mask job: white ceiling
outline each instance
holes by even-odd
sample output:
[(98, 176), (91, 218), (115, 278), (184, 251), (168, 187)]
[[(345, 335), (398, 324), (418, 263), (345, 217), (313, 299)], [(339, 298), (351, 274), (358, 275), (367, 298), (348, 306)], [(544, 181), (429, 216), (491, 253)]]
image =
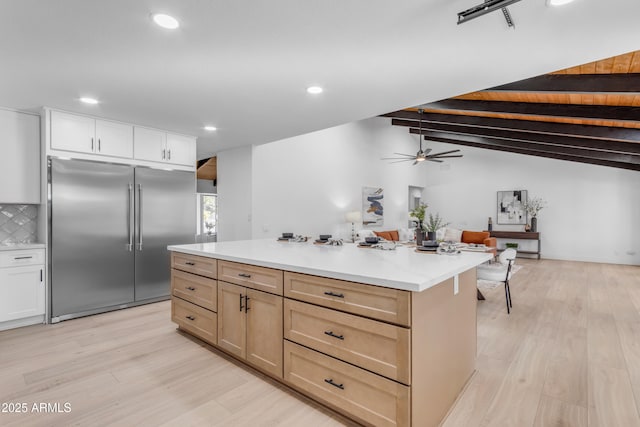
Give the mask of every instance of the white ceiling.
[[(248, 144), (261, 144), (496, 85), (627, 52), (640, 48), (639, 0), (579, 0), (559, 8), (546, 7), (545, 0), (524, 0), (509, 7), (517, 29), (508, 29), (499, 11), (458, 26), (456, 13), (483, 2), (479, 0), (232, 0), (1, 0), (0, 5), (0, 106), (33, 111), (45, 106), (156, 127), (197, 136), (199, 159), (225, 149)], [(182, 25), (174, 32), (155, 26), (149, 17), (152, 12), (172, 13)], [(80, 104), (77, 98), (89, 95), (102, 101), (97, 107)], [(324, 94), (312, 96), (304, 90), (313, 83), (325, 87)], [(219, 130), (212, 134), (201, 129), (206, 124), (214, 124)]]

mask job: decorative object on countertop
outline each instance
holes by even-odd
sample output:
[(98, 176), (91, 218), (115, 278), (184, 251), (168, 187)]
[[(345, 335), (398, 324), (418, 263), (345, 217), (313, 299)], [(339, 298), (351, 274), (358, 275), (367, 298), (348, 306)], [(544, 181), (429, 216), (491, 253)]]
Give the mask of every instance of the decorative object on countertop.
[(365, 237), (365, 243), (371, 244), (375, 244), (379, 242), (380, 238), (377, 236), (373, 237)]
[(288, 239), (289, 242), (307, 242), (309, 238), (308, 236), (296, 235), (292, 238)]
[(377, 187), (363, 187), (362, 192), (362, 210), (363, 214), (362, 221), (364, 225), (377, 226), (382, 226), (384, 223), (384, 211), (383, 207), (384, 203), (384, 192), (383, 188)]
[(332, 236), (331, 234), (327, 234), (323, 235), (321, 234), (318, 239), (315, 240), (315, 243), (319, 243), (320, 244), (324, 243), (328, 243)]
[(497, 191), (497, 224), (517, 224), (522, 225), (527, 224), (525, 206), (527, 202), (527, 190), (517, 190), (513, 191)]
[(438, 247), (437, 253), (440, 254), (451, 255), (460, 254), (461, 252), (455, 242), (448, 242), (444, 241), (446, 242), (441, 242)]
[(381, 241), (378, 243), (373, 245), (372, 248), (382, 250), (395, 250), (396, 248), (396, 242), (394, 241)]
[(492, 227), (493, 225), (492, 221), (492, 217), (488, 217), (488, 226), (487, 230), (490, 231), (492, 231)]
[(362, 222), (362, 215), (360, 211), (350, 211), (345, 214), (345, 217), (346, 221), (351, 223), (351, 238), (352, 242), (356, 242), (355, 222), (356, 223)]
[(506, 248), (517, 249), (519, 245), (518, 243), (505, 243), (505, 246)]
[(18, 244), (30, 244), (37, 241), (37, 228), (38, 206), (34, 205), (0, 204), (0, 245), (7, 246), (12, 246)]
[(439, 213), (436, 213), (435, 216), (431, 213), (429, 213), (428, 220), (424, 226), (427, 232), (427, 236), (429, 241), (436, 241), (436, 233), (440, 228), (445, 227), (449, 225), (449, 222), (445, 223), (443, 219), (440, 217)]
[(342, 246), (344, 242), (343, 243), (343, 239), (329, 239), (327, 245), (336, 246)]
[(288, 241), (294, 237), (294, 234), (292, 233), (288, 233), (282, 233), (282, 236), (277, 239), (279, 241)]
[(530, 229), (527, 231), (537, 232), (537, 214), (548, 204), (545, 200), (540, 197), (534, 197), (525, 203), (524, 207), (527, 214), (530, 218)]
[(425, 232), (423, 223), (426, 215), (427, 204), (421, 202), (413, 209), (409, 212), (409, 216), (416, 219), (417, 225), (415, 230), (416, 240), (416, 245), (421, 245), (425, 237)]

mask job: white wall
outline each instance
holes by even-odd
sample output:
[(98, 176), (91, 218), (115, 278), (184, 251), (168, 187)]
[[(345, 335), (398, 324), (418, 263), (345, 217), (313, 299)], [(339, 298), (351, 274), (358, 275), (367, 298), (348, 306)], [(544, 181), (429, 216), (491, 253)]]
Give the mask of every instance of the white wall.
[(384, 225), (378, 229), (394, 229), (407, 226), (408, 199), (407, 194), (409, 184), (424, 187), (424, 173), (406, 163), (392, 165), (379, 158), (392, 155), (393, 151), (412, 153), (417, 151), (417, 137), (408, 135), (405, 130), (391, 127), (386, 119), (369, 119), (263, 145), (254, 147), (253, 170), (253, 238), (277, 237), (283, 232), (292, 232), (316, 237), (320, 234), (331, 234), (335, 237), (349, 237), (351, 228), (344, 216), (347, 211), (361, 210), (363, 186), (378, 186), (384, 188)]
[(222, 241), (251, 239), (252, 179), (252, 146), (246, 146), (235, 149), (218, 152), (218, 177), (217, 181), (218, 203), (218, 231), (217, 240)]
[(546, 258), (585, 261), (618, 263), (640, 265), (640, 173), (632, 171), (494, 151), (429, 142), (434, 151), (461, 148), (465, 158), (450, 161), (450, 169), (444, 170), (437, 166), (428, 169), (425, 199), (433, 210), (437, 210), (454, 226), (467, 229), (480, 230), (486, 229), (488, 216), (493, 217), (494, 229), (523, 231), (523, 227), (496, 224), (497, 191), (522, 189), (528, 191), (528, 197), (543, 197), (549, 205), (538, 214), (538, 230), (541, 234), (542, 244), (542, 256)]
[(538, 229), (541, 233), (543, 258), (549, 258), (640, 265), (640, 173), (617, 169), (430, 142), (428, 146), (435, 152), (460, 148), (465, 157), (440, 164), (429, 162), (414, 166), (409, 163), (392, 164), (379, 159), (395, 152), (410, 153), (417, 151), (417, 139), (404, 128), (391, 126), (388, 118), (373, 118), (255, 147), (251, 162), (251, 151), (242, 148), (219, 153), (219, 240), (275, 237), (286, 231), (313, 236), (326, 233), (342, 237), (350, 236), (350, 226), (344, 219), (345, 212), (361, 209), (361, 186), (382, 186), (385, 191), (385, 224), (382, 229), (405, 228), (408, 208), (408, 186), (424, 187), (423, 201), (429, 205), (428, 212), (439, 212), (451, 225), (464, 229), (485, 230), (488, 216), (493, 217), (494, 229), (522, 230), (523, 226), (496, 225), (496, 191), (525, 189), (530, 197), (539, 196), (549, 203), (539, 214)]

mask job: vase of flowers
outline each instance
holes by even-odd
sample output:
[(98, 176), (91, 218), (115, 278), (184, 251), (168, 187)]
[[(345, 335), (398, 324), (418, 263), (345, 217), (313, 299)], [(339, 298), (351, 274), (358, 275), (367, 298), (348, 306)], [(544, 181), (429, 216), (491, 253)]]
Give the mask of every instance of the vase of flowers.
[(547, 205), (546, 201), (540, 197), (533, 197), (524, 204), (524, 208), (527, 214), (531, 220), (530, 229), (529, 231), (533, 232), (537, 232), (537, 216), (540, 211)]
[(425, 228), (427, 232), (427, 236), (428, 240), (435, 241), (436, 239), (436, 234), (437, 230), (450, 224), (449, 223), (445, 223), (442, 217), (441, 218), (438, 212), (434, 215), (430, 213), (427, 221), (425, 225)]
[(423, 224), (426, 214), (426, 210), (429, 206), (424, 203), (419, 203), (414, 209), (410, 211), (409, 216), (416, 219), (417, 225), (415, 232), (416, 236), (416, 244), (421, 246), (425, 236), (425, 232)]

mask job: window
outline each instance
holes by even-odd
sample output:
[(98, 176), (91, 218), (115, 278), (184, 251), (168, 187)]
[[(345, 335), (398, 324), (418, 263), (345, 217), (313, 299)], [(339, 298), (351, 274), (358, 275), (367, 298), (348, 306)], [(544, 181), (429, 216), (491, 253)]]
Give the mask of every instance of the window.
[(217, 233), (217, 194), (199, 193), (198, 196), (198, 234), (203, 235), (213, 235)]

